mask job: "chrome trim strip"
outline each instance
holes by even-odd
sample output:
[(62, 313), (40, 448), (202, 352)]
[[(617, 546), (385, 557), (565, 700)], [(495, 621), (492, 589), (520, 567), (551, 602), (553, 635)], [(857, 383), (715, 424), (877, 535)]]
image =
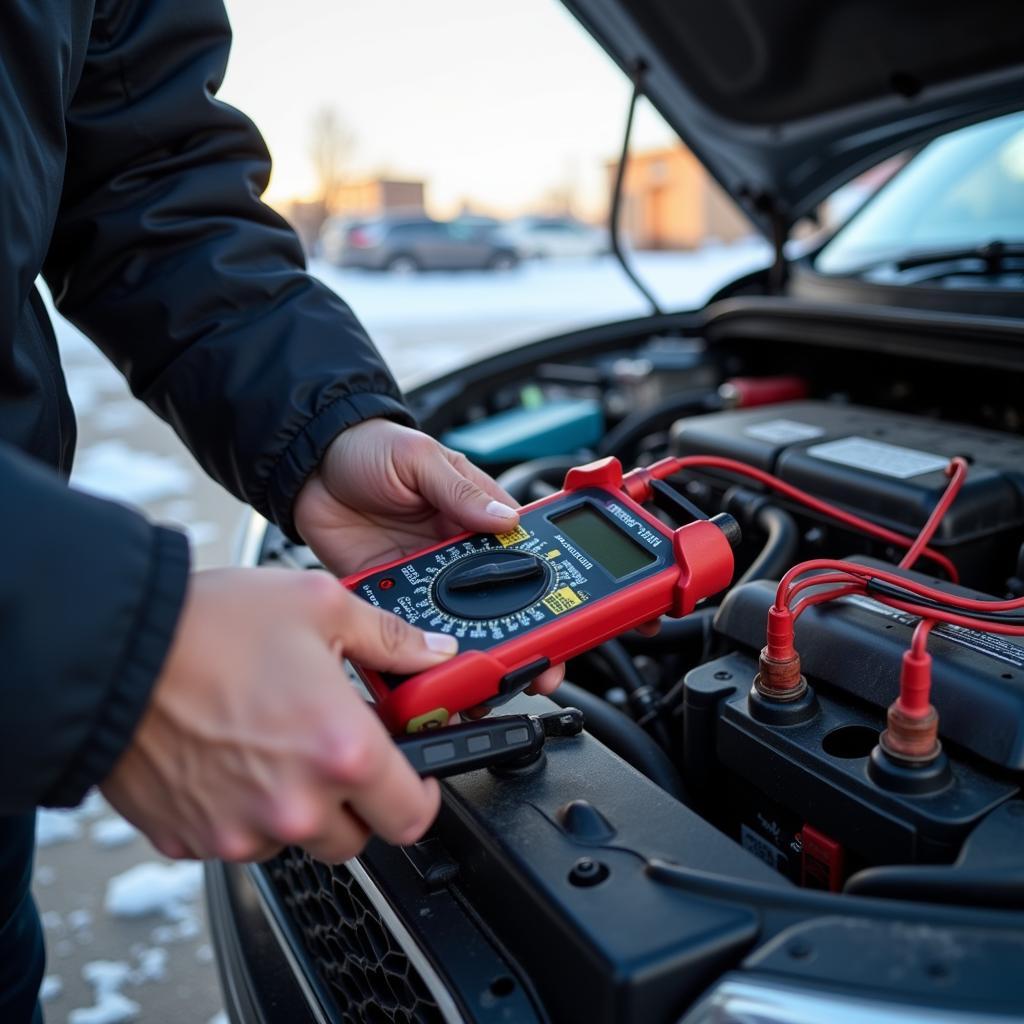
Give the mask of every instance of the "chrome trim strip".
[(413, 966), (419, 973), (448, 1024), (466, 1024), (465, 1020), (443, 981), (397, 915), (384, 895), (357, 859), (353, 859), (344, 863), (398, 942)]

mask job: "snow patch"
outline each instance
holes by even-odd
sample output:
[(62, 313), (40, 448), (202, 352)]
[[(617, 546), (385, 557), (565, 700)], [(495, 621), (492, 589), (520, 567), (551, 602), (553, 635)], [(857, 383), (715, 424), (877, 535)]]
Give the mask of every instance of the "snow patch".
[(77, 810), (59, 810), (44, 808), (37, 811), (36, 822), (36, 845), (41, 848), (47, 847), (76, 840), (81, 836), (82, 830)]
[(197, 937), (201, 931), (199, 918), (191, 914), (175, 924), (160, 925), (152, 930), (150, 934), (150, 941), (159, 944), (172, 944), (189, 940)]
[(133, 984), (138, 985), (148, 982), (158, 982), (166, 980), (168, 956), (166, 949), (158, 946), (141, 950), (138, 955), (139, 966), (132, 972), (131, 979)]
[(76, 488), (99, 496), (122, 500), (137, 504), (159, 500), (168, 496), (187, 493), (191, 490), (193, 475), (173, 457), (133, 449), (119, 440), (107, 440), (86, 448), (78, 460), (72, 475), (72, 483)]
[(109, 806), (99, 790), (93, 787), (86, 795), (75, 811), (81, 818), (90, 820), (98, 817), (105, 813), (109, 810)]
[(89, 414), (102, 404), (102, 395), (113, 392), (124, 392), (126, 388), (124, 380), (110, 364), (103, 361), (94, 363), (69, 366), (66, 376), (67, 389), (76, 413), (80, 418)]
[[(84, 799), (77, 807), (66, 809), (41, 808), (37, 811), (36, 822), (36, 843), (40, 848), (76, 840), (82, 835), (82, 822), (96, 817), (107, 811), (108, 806), (98, 790), (94, 789), (89, 791)], [(43, 870), (37, 871), (37, 879), (44, 885), (51, 884), (56, 874), (50, 874), (47, 881), (42, 881)]]
[(137, 1018), (140, 1012), (140, 1006), (121, 992), (122, 987), (132, 979), (132, 968), (124, 961), (94, 961), (83, 965), (82, 976), (93, 989), (94, 1006), (73, 1009), (68, 1016), (68, 1024), (124, 1024)]
[(62, 994), (64, 987), (62, 978), (56, 975), (45, 975), (42, 981), (39, 994), (39, 998), (41, 1002), (46, 1003), (55, 1000)]
[[(123, 432), (139, 424), (144, 418), (145, 407), (138, 401), (125, 399), (105, 402), (99, 405), (95, 412), (92, 423), (101, 431), (114, 433)], [(72, 379), (77, 371), (72, 371)]]
[(194, 916), (187, 904), (198, 898), (202, 888), (202, 865), (197, 862), (183, 862), (168, 864), (146, 861), (109, 880), (105, 900), (105, 910), (114, 917), (135, 918), (161, 913), (169, 921), (181, 923)]
[(184, 525), (192, 547), (196, 548), (217, 541), (221, 533), (219, 525), (215, 522), (203, 520), (185, 523)]
[(197, 514), (198, 508), (195, 500), (185, 499), (174, 499), (163, 504), (157, 511), (160, 518), (181, 523), (190, 522)]
[(133, 841), (139, 834), (138, 830), (130, 823), (121, 817), (110, 817), (99, 820), (92, 825), (90, 831), (91, 838), (95, 844), (103, 848), (113, 848), (125, 845)]
[(73, 931), (77, 931), (89, 928), (93, 920), (93, 916), (91, 912), (85, 909), (77, 909), (72, 911), (67, 915), (66, 920), (69, 928)]

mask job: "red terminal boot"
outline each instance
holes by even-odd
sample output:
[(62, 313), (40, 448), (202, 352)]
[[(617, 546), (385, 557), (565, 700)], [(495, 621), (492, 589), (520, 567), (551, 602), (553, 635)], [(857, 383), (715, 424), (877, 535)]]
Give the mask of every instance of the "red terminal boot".
[(942, 751), (938, 736), (939, 716), (930, 702), (931, 668), (932, 660), (915, 632), (914, 646), (903, 655), (900, 682), (900, 695), (890, 706), (887, 713), (887, 728), (880, 736), (879, 743), (883, 751), (899, 761), (917, 765), (928, 763), (935, 760)]
[(788, 608), (780, 608), (773, 606), (769, 612), (767, 628), (766, 646), (762, 649), (759, 660), (759, 671), (755, 677), (754, 686), (759, 695), (769, 700), (781, 702), (795, 701), (807, 692), (807, 682), (801, 671), (800, 658), (794, 647), (794, 625), (792, 613)]

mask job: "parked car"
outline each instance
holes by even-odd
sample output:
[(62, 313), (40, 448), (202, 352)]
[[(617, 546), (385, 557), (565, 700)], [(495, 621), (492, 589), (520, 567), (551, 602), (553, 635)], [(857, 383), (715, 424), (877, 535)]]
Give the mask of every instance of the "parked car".
[(424, 217), (383, 217), (348, 221), (327, 221), (320, 237), (323, 256), (337, 266), (408, 274), (431, 270), (512, 269), (518, 261), (516, 251), (499, 235), (498, 222), (485, 219), (458, 219), (446, 222)]
[[(662, 474), (656, 518), (617, 505), (612, 517), (636, 544), (647, 531), (727, 512), (742, 528), (734, 583), (650, 637), (631, 632), (571, 661), (555, 699), (517, 696), (497, 713), (583, 709), (587, 732), (547, 742), (543, 756), (518, 766), (476, 770), (444, 781), (442, 813), (426, 840), (403, 850), (374, 841), (357, 860), (330, 867), (293, 848), (259, 866), (208, 865), (210, 917), (231, 1020), (600, 1024), (1003, 1024), (1024, 1019), (1024, 626), (1024, 280), (1024, 21), (1015, 2), (873, 5), (858, 0), (712, 5), (565, 0), (776, 247), (773, 264), (726, 285), (705, 307), (595, 325), (466, 365), (409, 393), (423, 429), (472, 449), (522, 502), (550, 496), (568, 469), (599, 455)], [(917, 153), (831, 240), (789, 260), (785, 243), (793, 226), (864, 168), (907, 149)], [(565, 569), (560, 610), (612, 585), (598, 534), (536, 551)], [(312, 566), (312, 553), (254, 518), (241, 557), (246, 564)], [(799, 593), (779, 592), (780, 578), (806, 558), (822, 576)], [(789, 655), (786, 610), (798, 596), (800, 614)], [(961, 490), (938, 516), (939, 501), (964, 470)], [(906, 550), (927, 523), (930, 550)], [(465, 628), (442, 611), (432, 628)]]
[(532, 258), (595, 257), (605, 254), (610, 250), (607, 230), (584, 224), (572, 217), (542, 216), (525, 216), (512, 221), (502, 229), (502, 234), (514, 247), (520, 257), (526, 259)]

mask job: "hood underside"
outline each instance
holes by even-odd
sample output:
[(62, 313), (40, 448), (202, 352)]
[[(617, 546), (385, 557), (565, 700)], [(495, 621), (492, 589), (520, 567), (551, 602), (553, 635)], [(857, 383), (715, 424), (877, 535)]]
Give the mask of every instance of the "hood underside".
[(766, 235), (777, 237), (845, 182), (890, 155), (957, 127), (1024, 107), (1024, 10), (1018, 0), (789, 0), (563, 0), (566, 5), (626, 73), (639, 76), (641, 90), (722, 185), (739, 202)]

